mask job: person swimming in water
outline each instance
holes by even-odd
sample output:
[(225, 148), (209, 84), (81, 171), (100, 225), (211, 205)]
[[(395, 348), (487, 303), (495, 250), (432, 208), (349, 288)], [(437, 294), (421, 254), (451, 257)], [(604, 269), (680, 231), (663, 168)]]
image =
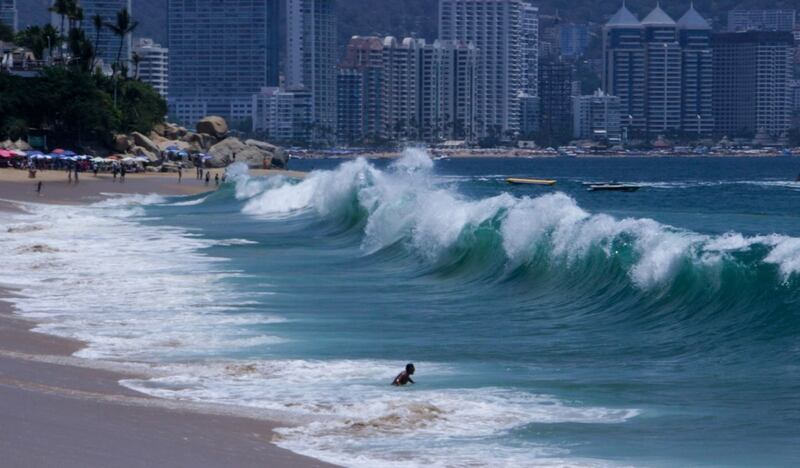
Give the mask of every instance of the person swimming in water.
[(401, 386), (405, 385), (409, 383), (413, 384), (415, 383), (411, 377), (415, 372), (415, 367), (412, 363), (406, 364), (405, 370), (396, 376), (391, 385), (397, 386)]

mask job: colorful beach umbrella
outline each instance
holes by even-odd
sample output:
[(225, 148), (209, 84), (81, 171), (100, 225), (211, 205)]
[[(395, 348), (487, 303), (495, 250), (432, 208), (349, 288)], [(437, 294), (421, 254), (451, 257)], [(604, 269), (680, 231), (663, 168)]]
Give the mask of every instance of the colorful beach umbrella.
[(10, 158), (14, 156), (15, 156), (11, 151), (3, 149), (0, 149), (0, 158)]
[(57, 148), (52, 151), (51, 154), (62, 154), (66, 151), (60, 148)]

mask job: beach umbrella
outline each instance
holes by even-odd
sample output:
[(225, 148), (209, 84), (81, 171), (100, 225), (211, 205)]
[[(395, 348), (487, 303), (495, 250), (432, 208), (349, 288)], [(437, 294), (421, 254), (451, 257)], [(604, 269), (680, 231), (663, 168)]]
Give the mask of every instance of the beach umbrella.
[(27, 156), (26, 155), (26, 153), (24, 151), (18, 150), (9, 150), (10, 152), (16, 156), (21, 157)]
[(55, 149), (50, 153), (55, 154), (62, 154), (66, 151), (65, 150), (58, 148), (56, 149)]
[(166, 148), (167, 151), (180, 151), (180, 148), (177, 146), (176, 146), (173, 145)]
[(184, 151), (180, 151), (176, 154), (181, 157), (187, 157), (189, 156), (188, 152)]
[(74, 152), (69, 150), (65, 150), (61, 153), (67, 156), (74, 156), (77, 154)]
[(3, 149), (0, 149), (0, 158), (10, 158), (14, 156), (14, 155), (11, 151)]
[(102, 163), (106, 162), (106, 160), (102, 158), (98, 157), (96, 157), (92, 159), (92, 162), (98, 163)]
[(40, 151), (34, 150), (30, 151), (27, 151), (26, 154), (29, 158), (30, 157), (41, 155), (44, 154)]
[(110, 155), (105, 159), (114, 160), (118, 160), (122, 159), (122, 157), (118, 155)]
[(134, 158), (135, 161), (144, 162), (149, 162), (149, 159), (146, 157), (142, 156), (138, 156)]

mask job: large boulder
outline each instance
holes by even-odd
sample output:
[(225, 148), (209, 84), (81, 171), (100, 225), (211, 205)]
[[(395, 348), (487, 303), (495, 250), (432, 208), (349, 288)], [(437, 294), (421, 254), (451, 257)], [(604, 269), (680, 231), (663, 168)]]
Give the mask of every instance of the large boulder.
[(228, 138), (216, 144), (211, 147), (208, 152), (209, 159), (206, 164), (214, 168), (224, 167), (234, 162), (238, 161), (239, 154), (243, 153), (247, 146), (238, 139), (236, 138)]
[(144, 135), (138, 132), (134, 132), (130, 135), (133, 139), (135, 146), (137, 146), (145, 149), (151, 153), (160, 154), (160, 149), (151, 139)]
[(198, 151), (203, 152), (207, 151), (214, 145), (218, 142), (217, 138), (211, 135), (202, 133), (195, 133), (189, 132), (182, 140), (195, 146), (198, 148)]
[(166, 125), (163, 123), (159, 123), (154, 125), (151, 134), (151, 139), (153, 138), (152, 134), (155, 134), (161, 137), (164, 137), (166, 129)]
[(271, 155), (269, 167), (283, 169), (287, 168), (288, 164), (288, 154), (281, 147), (262, 141), (251, 139), (245, 141), (245, 145), (257, 148), (263, 151), (269, 152)]
[(224, 118), (217, 116), (207, 116), (199, 121), (196, 126), (197, 133), (199, 133), (211, 135), (219, 139), (224, 138), (227, 134), (229, 129), (227, 123)]
[(157, 147), (162, 151), (166, 150), (170, 147), (176, 147), (180, 150), (184, 150), (191, 151), (191, 145), (186, 142), (178, 140), (164, 140), (157, 143)]
[(178, 140), (182, 138), (187, 132), (187, 130), (174, 124), (165, 124), (164, 132), (163, 136), (169, 140)]
[(117, 134), (112, 137), (112, 149), (119, 153), (125, 153), (132, 145), (132, 141), (130, 137), (126, 135), (122, 134)]
[(147, 158), (152, 164), (161, 160), (160, 156), (160, 152), (153, 152), (146, 148), (138, 146), (133, 146), (129, 151), (129, 153), (138, 156), (142, 156)]

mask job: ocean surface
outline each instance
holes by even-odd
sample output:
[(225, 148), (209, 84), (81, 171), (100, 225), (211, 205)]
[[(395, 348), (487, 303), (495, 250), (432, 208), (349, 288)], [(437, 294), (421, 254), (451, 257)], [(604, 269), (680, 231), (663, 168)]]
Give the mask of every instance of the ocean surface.
[[(0, 248), (5, 253), (0, 283), (18, 285), (24, 295), (14, 300), (23, 314), (41, 320), (40, 331), (82, 339), (90, 344), (77, 355), (95, 359), (143, 362), (153, 370), (153, 378), (123, 382), (131, 388), (162, 397), (258, 407), (294, 422), (279, 430), (276, 443), (294, 451), (352, 467), (597, 466), (800, 466), (800, 183), (793, 182), (800, 170), (799, 158), (531, 159), (431, 160), (423, 150), (407, 150), (399, 161), (332, 160), (291, 162), (294, 169), (315, 171), (305, 180), (250, 177), (242, 166), (231, 168), (233, 178), (214, 194), (186, 198), (116, 197), (87, 207), (32, 206), (29, 213), (0, 219)], [(638, 193), (588, 193), (581, 183), (611, 180), (641, 184)], [(507, 176), (558, 178), (555, 188), (506, 185)], [(399, 388), (388, 385), (408, 361), (416, 364), (416, 385)]]

